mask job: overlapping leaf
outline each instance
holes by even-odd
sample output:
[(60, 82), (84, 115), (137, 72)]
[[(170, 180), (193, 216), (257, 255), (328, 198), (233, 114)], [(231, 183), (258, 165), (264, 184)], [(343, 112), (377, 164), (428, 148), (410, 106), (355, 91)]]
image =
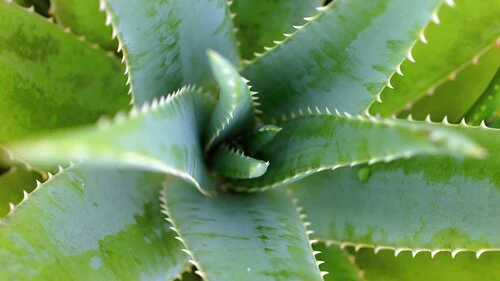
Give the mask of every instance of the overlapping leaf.
[(500, 199), (500, 170), (499, 131), (492, 129), (458, 127), (489, 151), (486, 160), (459, 159), (448, 157), (415, 157), (409, 160), (401, 160), (386, 164), (379, 164), (353, 169), (346, 168), (314, 175), (290, 186), (290, 191), (298, 198), (306, 213), (317, 238), (358, 246), (368, 246), (380, 249), (384, 247), (401, 250), (453, 251), (455, 254), (462, 249), (474, 251), (479, 255), (485, 251), (493, 249), (500, 249), (499, 228), (498, 222), (500, 211), (498, 203)]
[(262, 176), (266, 171), (269, 163), (244, 155), (243, 152), (231, 148), (225, 145), (221, 145), (216, 150), (212, 156), (212, 166), (218, 175), (235, 179), (249, 179)]
[(29, 139), (14, 143), (8, 146), (16, 157), (29, 163), (42, 165), (47, 164), (58, 164), (68, 161), (85, 160), (87, 164), (110, 166), (123, 165), (135, 167), (147, 170), (174, 174), (189, 180), (205, 193), (209, 193), (213, 187), (205, 166), (201, 144), (201, 132), (212, 109), (213, 101), (200, 90), (188, 86), (169, 96), (156, 100), (149, 104), (145, 104), (140, 111), (135, 109), (127, 116), (119, 114), (111, 121), (103, 120), (94, 126), (78, 129), (68, 130), (42, 137)]
[(70, 168), (55, 176), (35, 190), (17, 209), (0, 224), (0, 263), (2, 268), (0, 275), (0, 280), (74, 280), (84, 278), (91, 280), (171, 280), (181, 273), (186, 261), (186, 257), (181, 251), (181, 244), (175, 240), (173, 232), (169, 230), (160, 211), (158, 196), (163, 176), (131, 170), (110, 170), (100, 171), (78, 167)]
[(234, 21), (235, 25), (238, 29), (237, 35), (240, 43), (240, 50), (243, 57), (248, 59), (254, 56), (254, 52), (259, 52), (265, 47), (274, 45), (273, 41), (284, 37), (283, 33), (290, 33), (294, 31), (293, 25), (298, 25), (304, 22), (304, 17), (308, 17), (313, 16), (316, 12), (315, 8), (320, 7), (324, 0), (282, 0), (278, 1), (260, 0), (233, 0), (230, 7), (235, 16)]
[(12, 204), (18, 204), (22, 200), (25, 195), (24, 192), (31, 192), (36, 186), (36, 180), (42, 180), (42, 176), (34, 171), (28, 171), (25, 169), (14, 167), (13, 166), (10, 170), (4, 173), (0, 173), (0, 218), (8, 214)]
[(313, 247), (322, 253), (318, 255), (318, 258), (325, 262), (321, 266), (320, 264), (320, 268), (328, 273), (323, 280), (328, 281), (364, 281), (362, 273), (358, 267), (355, 262), (354, 257), (349, 254), (347, 250), (341, 249), (336, 245), (330, 245), (328, 246), (323, 243), (319, 243)]
[(237, 280), (241, 281), (252, 280), (301, 280), (305, 281), (322, 280), (306, 233), (295, 207), (287, 195), (282, 189), (254, 195), (242, 194), (223, 193), (213, 198), (205, 197), (182, 180), (172, 178), (167, 181), (164, 197), (166, 212), (186, 247), (186, 251), (190, 254), (201, 276), (206, 280), (230, 281)]
[(500, 68), (496, 73), (494, 77), (486, 90), (474, 105), (468, 113), (466, 118), (469, 123), (473, 125), (478, 125), (484, 120), (490, 127), (500, 128)]
[(53, 12), (58, 24), (64, 27), (69, 27), (74, 34), (85, 36), (89, 41), (97, 43), (104, 48), (108, 50), (115, 51), (117, 48), (117, 41), (112, 39), (112, 28), (104, 26), (106, 17), (104, 13), (99, 11), (99, 0), (89, 0), (85, 1), (75, 0), (52, 0), (51, 3)]
[(259, 159), (263, 159), (270, 162), (267, 172), (261, 177), (251, 180), (234, 181), (231, 186), (237, 190), (250, 191), (261, 190), (282, 184), (293, 182), (309, 174), (329, 169), (334, 169), (344, 166), (351, 166), (363, 163), (387, 162), (395, 159), (412, 156), (418, 154), (441, 154), (464, 155), (475, 157), (481, 157), (483, 152), (476, 144), (444, 127), (433, 126), (429, 124), (386, 119), (379, 120), (374, 118), (345, 116), (334, 114), (315, 114), (311, 112), (304, 116), (293, 119), (284, 124), (282, 129), (262, 150), (258, 155)]
[(356, 254), (356, 260), (363, 272), (365, 279), (371, 281), (419, 281), (423, 280), (434, 281), (457, 281), (498, 280), (500, 277), (500, 272), (498, 269), (498, 262), (500, 259), (500, 253), (485, 253), (478, 261), (473, 253), (461, 253), (454, 258), (446, 253), (438, 254), (432, 258), (429, 253), (420, 253), (414, 259), (410, 253), (403, 253), (397, 257), (389, 251), (382, 251), (375, 256), (372, 250), (366, 249)]
[[(431, 120), (436, 121), (442, 120), (446, 116), (449, 122), (454, 123), (458, 123), (466, 114), (485, 90), (500, 65), (500, 48), (491, 48), (479, 58), (477, 63), (470, 65), (458, 73), (453, 79), (442, 84), (436, 88), (431, 96), (426, 95), (415, 103), (411, 109), (402, 111), (400, 115), (402, 118), (408, 114), (412, 114), (413, 119), (420, 120), (424, 120), (428, 115)], [(479, 120), (478, 124), (483, 120)]]
[(495, 47), (495, 42), (500, 35), (500, 6), (497, 0), (476, 1), (472, 0), (455, 0), (450, 2), (455, 4), (451, 7), (444, 7), (439, 12), (439, 17), (436, 13), (436, 20), (439, 24), (431, 26), (424, 31), (426, 35), (422, 34), (422, 38), (427, 44), (419, 43), (415, 46), (413, 53), (416, 63), (405, 62), (401, 67), (404, 76), (395, 78), (391, 82), (395, 89), (386, 88), (381, 97), (383, 102), (374, 104), (371, 110), (374, 113), (380, 113), (384, 116), (388, 116), (394, 113), (398, 113), (409, 107), (421, 98), (429, 94), (433, 94), (437, 87), (451, 78), (455, 77), (459, 71), (478, 61), (479, 57), (490, 49)]
[(116, 58), (107, 56), (105, 52), (91, 47), (91, 43), (79, 41), (76, 36), (66, 33), (59, 27), (49, 22), (44, 18), (15, 5), (0, 0), (0, 26), (3, 30), (0, 34), (0, 121), (0, 142), (14, 139), (30, 132), (77, 125), (96, 121), (101, 115), (112, 114), (121, 109), (127, 108), (129, 99), (126, 95), (125, 81), (122, 68)]
[(255, 112), (253, 97), (254, 93), (251, 92), (246, 80), (241, 76), (230, 62), (215, 52), (210, 50), (208, 54), (211, 68), (216, 81), (220, 89), (219, 99), (205, 131), (205, 150), (209, 150), (213, 146), (218, 144), (225, 139), (252, 130), (254, 122), (254, 110)]
[(108, 21), (112, 23), (117, 34), (129, 74), (130, 89), (133, 93), (138, 104), (173, 91), (187, 84), (193, 84), (205, 86), (211, 84), (211, 76), (206, 51), (212, 48), (238, 66), (239, 62), (234, 35), (226, 0), (170, 0), (166, 1), (146, 0), (101, 0), (101, 5), (108, 15)]
[(282, 115), (306, 106), (325, 106), (356, 114), (365, 112), (369, 104), (376, 98), (407, 54), (420, 32), (431, 20), (433, 12), (444, 2), (439, 0), (414, 1), (410, 0), (387, 0), (375, 1), (353, 0), (336, 0), (325, 7), (292, 35), (264, 55), (260, 55), (244, 70), (243, 75), (250, 80), (261, 98), (265, 118), (278, 118)]

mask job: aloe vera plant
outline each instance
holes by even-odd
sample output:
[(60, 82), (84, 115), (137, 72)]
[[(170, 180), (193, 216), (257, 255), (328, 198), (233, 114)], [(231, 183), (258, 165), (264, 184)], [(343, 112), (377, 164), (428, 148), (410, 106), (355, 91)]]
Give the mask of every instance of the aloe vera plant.
[(331, 0), (277, 0), (104, 0), (80, 1), (8, 0), (0, 4), (0, 280), (462, 280), (499, 280), (500, 247), (500, 2), (496, 0)]

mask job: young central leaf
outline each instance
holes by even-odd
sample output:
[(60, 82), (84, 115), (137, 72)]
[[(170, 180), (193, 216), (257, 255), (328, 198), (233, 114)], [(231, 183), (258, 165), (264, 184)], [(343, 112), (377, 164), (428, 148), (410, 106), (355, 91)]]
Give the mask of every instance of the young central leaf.
[(213, 167), (219, 175), (235, 179), (249, 179), (262, 176), (266, 171), (269, 163), (264, 161), (255, 159), (247, 156), (241, 152), (222, 144), (215, 152), (213, 158)]
[(246, 80), (240, 76), (232, 64), (214, 51), (208, 51), (209, 60), (213, 73), (214, 77), (220, 88), (220, 93), (219, 100), (213, 113), (206, 131), (205, 148), (207, 151), (212, 147), (225, 139), (252, 128), (254, 120), (253, 98)]

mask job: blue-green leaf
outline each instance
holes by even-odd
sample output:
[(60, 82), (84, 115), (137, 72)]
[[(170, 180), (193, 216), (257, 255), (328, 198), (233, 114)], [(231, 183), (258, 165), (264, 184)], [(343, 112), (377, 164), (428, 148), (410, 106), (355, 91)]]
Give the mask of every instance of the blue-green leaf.
[(58, 164), (68, 161), (84, 160), (87, 164), (105, 166), (129, 166), (147, 170), (173, 174), (184, 178), (190, 181), (205, 193), (210, 193), (213, 187), (204, 163), (204, 159), (201, 144), (201, 132), (212, 109), (213, 101), (199, 89), (191, 87), (185, 87), (175, 93), (143, 105), (141, 109), (134, 109), (128, 115), (118, 114), (113, 121), (102, 120), (93, 126), (56, 132), (45, 136), (23, 140), (7, 146), (16, 157), (31, 164), (43, 165)]
[(324, 7), (304, 25), (297, 27), (297, 31), (264, 54), (259, 54), (243, 72), (244, 76), (249, 79), (260, 96), (262, 104), (263, 116), (268, 119), (277, 118), (292, 111), (309, 106), (325, 106), (354, 114), (365, 113), (371, 102), (376, 99), (407, 54), (423, 29), (431, 21), (433, 13), (444, 3), (440, 0), (381, 0), (377, 1), (355, 0), (337, 0)]
[(205, 150), (209, 150), (213, 146), (218, 144), (225, 139), (247, 131), (251, 131), (254, 123), (254, 107), (253, 100), (257, 97), (253, 97), (254, 93), (251, 93), (246, 81), (237, 71), (229, 61), (213, 51), (209, 51), (208, 55), (213, 74), (219, 86), (220, 90), (219, 99), (205, 131)]
[(160, 211), (159, 192), (164, 175), (147, 173), (131, 170), (96, 170), (77, 167), (72, 167), (52, 177), (32, 192), (0, 225), (0, 280), (114, 280), (172, 280), (182, 272), (186, 262), (186, 255), (180, 251), (182, 244), (174, 239), (174, 233), (170, 231)]
[(327, 171), (310, 177), (289, 186), (289, 189), (299, 201), (315, 232), (315, 238), (347, 245), (374, 247), (378, 251), (384, 248), (394, 249), (398, 253), (404, 250), (437, 252), (443, 250), (456, 253), (462, 249), (474, 251), (479, 255), (486, 251), (500, 248), (500, 225), (496, 222), (500, 220), (500, 157), (500, 130), (480, 128), (466, 128), (456, 127), (488, 150), (488, 156), (485, 160), (462, 159), (447, 157), (420, 157), (353, 169), (344, 168), (336, 171)]
[(267, 172), (261, 177), (251, 180), (233, 181), (230, 188), (243, 191), (257, 191), (296, 181), (310, 174), (324, 170), (366, 163), (387, 162), (395, 159), (422, 154), (441, 154), (464, 155), (475, 157), (482, 157), (484, 152), (478, 145), (466, 138), (461, 136), (445, 126), (438, 126), (421, 122), (412, 122), (359, 116), (355, 118), (349, 115), (327, 114), (319, 114), (310, 112), (282, 124), (282, 129), (262, 150), (257, 157), (270, 162)]
[(281, 189), (253, 195), (245, 194), (222, 193), (212, 198), (204, 196), (180, 179), (171, 178), (167, 181), (165, 192), (163, 196), (167, 216), (185, 245), (187, 253), (191, 255), (192, 263), (196, 265), (199, 274), (206, 280), (231, 281), (235, 280), (242, 281), (302, 280), (307, 281), (322, 280), (305, 229), (293, 204), (287, 194)]
[(170, 0), (166, 1), (146, 0), (101, 0), (101, 8), (105, 9), (108, 17), (107, 21), (112, 24), (119, 41), (119, 49), (123, 49), (123, 55), (129, 76), (130, 90), (134, 95), (137, 104), (141, 104), (146, 101), (164, 95), (177, 89), (186, 84), (195, 84), (203, 86), (212, 85), (212, 79), (206, 54), (207, 49), (213, 49), (229, 59), (233, 64), (238, 65), (239, 61), (233, 30), (233, 26), (227, 5), (227, 0)]
[(211, 158), (212, 166), (218, 175), (234, 179), (249, 179), (262, 176), (266, 171), (269, 163), (244, 155), (243, 152), (231, 148), (223, 144), (216, 149)]

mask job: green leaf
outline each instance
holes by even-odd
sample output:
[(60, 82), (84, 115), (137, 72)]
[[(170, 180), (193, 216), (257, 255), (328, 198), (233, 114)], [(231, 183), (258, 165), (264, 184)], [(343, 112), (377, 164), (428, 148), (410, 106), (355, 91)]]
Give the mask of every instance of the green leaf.
[(268, 162), (263, 161), (252, 158), (245, 155), (241, 152), (224, 145), (218, 147), (211, 158), (213, 167), (217, 173), (219, 175), (233, 179), (249, 179), (262, 176), (266, 171), (269, 164)]
[(323, 243), (319, 243), (314, 246), (314, 249), (321, 252), (318, 256), (320, 260), (324, 261), (324, 264), (320, 265), (320, 269), (329, 273), (324, 277), (324, 281), (362, 281), (362, 273), (359, 269), (354, 260), (354, 256), (350, 255), (346, 250), (341, 249), (336, 245), (326, 245)]
[(349, 115), (344, 116), (336, 114), (313, 114), (311, 110), (307, 115), (298, 113), (299, 117), (282, 124), (283, 128), (276, 136), (258, 155), (259, 159), (267, 160), (271, 163), (263, 176), (253, 180), (233, 181), (231, 188), (241, 191), (257, 191), (296, 181), (310, 174), (325, 170), (365, 163), (386, 162), (405, 157), (422, 154), (441, 154), (464, 155), (480, 157), (485, 153), (476, 144), (443, 126), (438, 126), (421, 122), (412, 122), (359, 116), (355, 118)]
[(174, 233), (170, 231), (161, 214), (158, 197), (163, 175), (147, 173), (131, 170), (109, 170), (101, 171), (77, 167), (68, 169), (53, 177), (39, 187), (8, 216), (0, 225), (0, 263), (2, 267), (0, 274), (0, 280), (76, 280), (84, 277), (89, 280), (171, 280), (181, 273), (186, 263), (186, 255), (181, 252), (181, 244), (174, 239)]
[(441, 250), (452, 251), (463, 249), (474, 251), (479, 255), (487, 250), (500, 249), (500, 225), (496, 222), (500, 221), (500, 173), (499, 130), (478, 128), (458, 128), (488, 150), (489, 157), (484, 160), (462, 159), (447, 157), (415, 157), (409, 160), (401, 160), (385, 164), (379, 164), (352, 169), (344, 168), (333, 172), (329, 171), (314, 175), (289, 186), (289, 189), (299, 201), (315, 232), (315, 239), (360, 247), (374, 247), (377, 251), (384, 248), (394, 249), (398, 253), (404, 250), (437, 252)]
[(265, 125), (260, 128), (255, 132), (251, 135), (247, 137), (244, 141), (243, 146), (246, 148), (244, 149), (249, 155), (253, 155), (261, 151), (281, 130), (281, 128), (273, 125)]
[(205, 166), (200, 142), (201, 138), (201, 131), (211, 111), (213, 102), (210, 98), (199, 90), (192, 87), (185, 87), (167, 97), (144, 104), (140, 110), (134, 108), (128, 116), (119, 113), (113, 121), (103, 120), (96, 125), (88, 127), (52, 133), (46, 136), (24, 140), (7, 146), (16, 157), (28, 163), (42, 165), (59, 164), (66, 161), (84, 160), (88, 164), (110, 166), (123, 165), (141, 168), (145, 170), (162, 172), (177, 175), (190, 181), (205, 193), (210, 193), (213, 187)]
[(298, 25), (304, 21), (304, 17), (313, 16), (316, 12), (315, 8), (322, 5), (323, 0), (281, 0), (277, 1), (261, 0), (237, 0), (232, 2), (230, 7), (231, 11), (235, 13), (234, 23), (238, 29), (237, 35), (240, 42), (240, 50), (244, 58), (251, 58), (255, 52), (259, 51), (268, 46), (274, 45), (273, 40), (282, 38), (284, 33), (294, 32), (293, 25)]
[(369, 249), (365, 249), (356, 254), (356, 261), (364, 273), (366, 280), (375, 281), (420, 281), (424, 280), (435, 281), (455, 281), (500, 280), (500, 272), (498, 269), (498, 262), (500, 259), (500, 253), (497, 252), (484, 254), (478, 261), (473, 253), (461, 253), (452, 259), (449, 254), (439, 254), (432, 258), (429, 253), (422, 253), (413, 258), (410, 253), (403, 253), (395, 258), (393, 253), (386, 251), (382, 251), (376, 255)]
[(208, 55), (212, 71), (220, 89), (219, 99), (212, 115), (209, 123), (205, 131), (205, 150), (209, 150), (213, 146), (218, 144), (225, 139), (247, 131), (252, 130), (254, 122), (254, 112), (253, 99), (256, 99), (250, 91), (247, 81), (242, 77), (239, 74), (232, 64), (214, 51), (208, 51)]
[(136, 103), (141, 104), (146, 101), (173, 91), (187, 84), (195, 84), (203, 86), (211, 85), (212, 79), (206, 54), (207, 49), (213, 49), (227, 58), (235, 65), (239, 65), (239, 60), (233, 30), (233, 26), (227, 5), (227, 0), (180, 0), (158, 1), (154, 0), (101, 0), (101, 8), (105, 9), (109, 19), (108, 22), (112, 24), (119, 40), (119, 49), (123, 49), (123, 55), (129, 75), (130, 90), (134, 95)]
[(192, 263), (197, 267), (199, 275), (205, 280), (236, 280), (240, 281), (251, 280), (302, 280), (307, 281), (322, 280), (304, 227), (295, 208), (287, 194), (281, 189), (255, 195), (227, 193), (222, 193), (213, 198), (206, 197), (189, 187), (187, 183), (179, 179), (170, 177), (166, 184), (165, 192), (163, 196), (166, 213), (186, 247), (185, 251), (191, 255)]
[(449, 122), (458, 124), (485, 90), (500, 65), (500, 48), (491, 48), (478, 59), (478, 63), (470, 65), (456, 75), (453, 79), (442, 84), (437, 88), (431, 96), (426, 95), (414, 104), (410, 110), (404, 110), (400, 116), (407, 116), (410, 112), (415, 120), (423, 120), (429, 115), (432, 120), (436, 121), (441, 120), (446, 116)]
[(47, 17), (49, 16), (49, 8), (50, 4), (49, 0), (14, 0), (15, 3), (24, 7), (26, 7), (32, 9), (34, 8), (35, 11), (40, 14)]
[(500, 128), (500, 67), (496, 73), (494, 77), (491, 81), (488, 87), (472, 108), (468, 113), (466, 118), (469, 123), (473, 125), (478, 125), (484, 120), (488, 126), (496, 128)]
[(94, 122), (102, 115), (113, 114), (119, 110), (128, 108), (129, 97), (127, 97), (122, 67), (114, 56), (108, 57), (104, 51), (92, 48), (91, 43), (79, 41), (73, 34), (66, 33), (59, 27), (49, 22), (41, 16), (29, 12), (18, 6), (0, 0), (0, 81), (1, 85), (0, 94), (0, 143), (12, 140), (33, 132)]
[(92, 42), (98, 43), (99, 45), (108, 50), (113, 51), (117, 50), (117, 41), (112, 39), (112, 27), (105, 27), (105, 13), (99, 11), (99, 0), (93, 0), (82, 1), (78, 0), (52, 0), (51, 3), (53, 12), (58, 24), (62, 26), (71, 28), (71, 31), (78, 35), (82, 35)]
[(11, 167), (8, 171), (4, 173), (0, 173), (0, 218), (1, 218), (8, 214), (10, 209), (12, 208), (10, 204), (18, 204), (22, 200), (25, 195), (24, 192), (31, 192), (36, 186), (36, 180), (42, 180), (42, 176), (34, 171), (29, 171), (25, 169), (15, 167)]
[(452, 7), (444, 7), (439, 12), (439, 24), (429, 26), (425, 31), (424, 39), (427, 43), (419, 42), (412, 51), (416, 63), (405, 62), (401, 67), (404, 77), (395, 77), (391, 82), (395, 89), (386, 88), (381, 94), (382, 104), (375, 103), (371, 109), (371, 113), (380, 113), (385, 116), (400, 112), (428, 94), (433, 94), (437, 87), (447, 81), (449, 77), (457, 76), (458, 72), (477, 61), (480, 56), (495, 46), (495, 41), (500, 35), (500, 6), (497, 0), (476, 1), (472, 0), (455, 0), (456, 4)]
[(433, 12), (438, 9), (443, 1), (437, 0), (414, 1), (410, 0), (384, 0), (376, 1), (354, 0), (336, 0), (325, 7), (305, 24), (297, 27), (297, 31), (266, 53), (260, 55), (243, 71), (243, 75), (251, 81), (255, 89), (259, 93), (265, 118), (272, 119), (304, 107), (325, 106), (356, 114), (366, 112), (369, 105), (379, 94), (395, 71), (398, 66), (408, 53), (421, 31), (431, 20)]

